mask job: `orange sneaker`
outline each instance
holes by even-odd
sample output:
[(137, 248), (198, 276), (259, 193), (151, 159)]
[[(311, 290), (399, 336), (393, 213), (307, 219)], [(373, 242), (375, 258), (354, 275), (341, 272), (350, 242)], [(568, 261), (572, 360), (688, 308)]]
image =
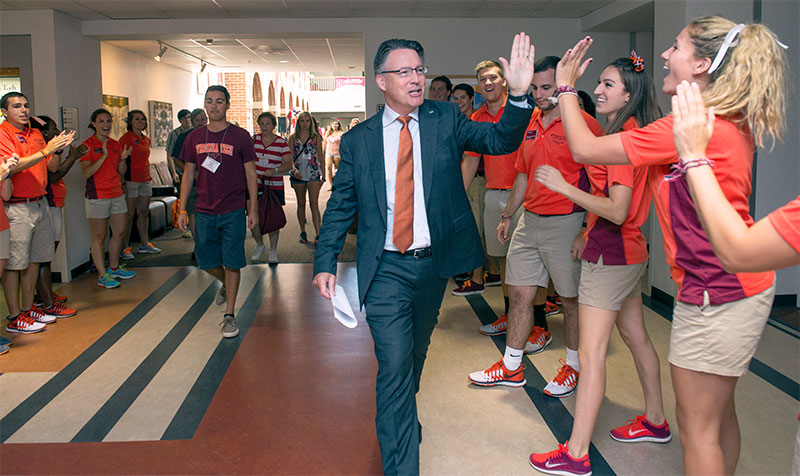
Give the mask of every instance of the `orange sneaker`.
[(510, 371), (504, 366), (503, 358), (484, 371), (474, 372), (469, 374), (469, 381), (475, 385), (487, 387), (500, 385), (504, 386), (518, 387), (526, 385), (526, 380), (524, 376), (524, 364), (514, 371)]
[(506, 334), (507, 330), (507, 314), (504, 314), (497, 319), (497, 320), (490, 324), (485, 325), (480, 327), (479, 332), (484, 335), (490, 336), (494, 336)]
[(561, 366), (557, 375), (544, 389), (544, 393), (549, 396), (560, 398), (571, 395), (576, 390), (579, 372), (575, 370), (562, 359), (558, 362)]
[(552, 341), (552, 337), (550, 333), (542, 327), (534, 326), (525, 345), (524, 352), (527, 354), (535, 354), (543, 351)]
[(559, 305), (554, 302), (552, 302), (548, 300), (545, 304), (545, 310), (546, 316), (549, 316), (557, 314), (561, 311)]

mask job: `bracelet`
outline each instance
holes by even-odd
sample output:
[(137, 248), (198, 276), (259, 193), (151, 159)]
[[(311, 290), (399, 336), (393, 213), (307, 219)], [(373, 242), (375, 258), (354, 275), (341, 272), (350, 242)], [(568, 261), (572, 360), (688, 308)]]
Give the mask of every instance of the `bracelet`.
[(181, 210), (180, 209), (179, 214), (187, 214), (187, 211), (185, 210)]
[(524, 94), (522, 95), (517, 96), (509, 94), (507, 98), (509, 101), (513, 101), (517, 102), (524, 101), (527, 99), (527, 95)]
[(577, 96), (578, 94), (577, 90), (573, 87), (571, 86), (561, 86), (556, 89), (554, 96), (558, 97), (562, 94), (571, 94)]
[(501, 219), (511, 219), (512, 217), (512, 216), (504, 214), (501, 214)]
[(679, 158), (679, 162), (673, 167), (673, 171), (677, 172), (683, 175), (691, 168), (706, 165), (710, 167), (714, 167), (714, 162), (707, 158), (699, 158), (684, 160), (683, 158)]

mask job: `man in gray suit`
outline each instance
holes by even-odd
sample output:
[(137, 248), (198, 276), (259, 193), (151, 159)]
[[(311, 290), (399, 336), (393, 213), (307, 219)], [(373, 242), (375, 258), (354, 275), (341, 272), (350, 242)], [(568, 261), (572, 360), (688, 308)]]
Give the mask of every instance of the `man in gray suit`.
[(532, 112), (525, 95), (533, 77), (533, 47), (523, 32), (515, 37), (509, 61), (502, 58), (510, 94), (508, 107), (498, 124), (472, 122), (462, 114), (455, 104), (424, 100), (425, 77), (424, 50), (417, 41), (394, 39), (381, 43), (374, 61), (377, 86), (384, 92), (385, 108), (344, 135), (340, 147), (341, 160), (321, 228), (315, 259), (313, 283), (327, 299), (334, 293), (337, 258), (354, 215), (358, 211), (357, 262), (359, 303), (365, 307), (378, 361), (376, 426), (385, 474), (417, 474), (419, 470), (419, 442), (421, 438), (415, 399), (430, 338), (435, 326), (448, 277), (477, 268), (484, 262), (483, 249), (463, 185), (460, 163), (464, 149), (491, 155), (506, 154), (518, 149)]

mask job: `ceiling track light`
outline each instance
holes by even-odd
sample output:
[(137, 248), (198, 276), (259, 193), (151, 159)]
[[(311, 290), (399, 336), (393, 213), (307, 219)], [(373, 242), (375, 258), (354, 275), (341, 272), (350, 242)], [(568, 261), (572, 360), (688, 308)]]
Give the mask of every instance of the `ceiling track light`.
[(163, 45), (160, 41), (159, 43), (160, 48), (159, 52), (154, 58), (155, 61), (160, 62), (163, 56), (166, 52), (167, 50), (167, 46)]
[(217, 65), (213, 63), (207, 61), (201, 58), (168, 44), (158, 40), (158, 42), (160, 49), (158, 54), (153, 58), (157, 61), (160, 62), (163, 56), (169, 48), (187, 57), (197, 61), (200, 65), (200, 73), (204, 72), (204, 71), (209, 64), (216, 67)]

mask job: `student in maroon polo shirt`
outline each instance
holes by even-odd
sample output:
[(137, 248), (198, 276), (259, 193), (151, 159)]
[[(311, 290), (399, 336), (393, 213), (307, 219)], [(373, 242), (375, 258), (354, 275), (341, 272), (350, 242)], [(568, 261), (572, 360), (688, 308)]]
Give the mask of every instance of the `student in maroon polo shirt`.
[[(217, 295), (216, 302), (219, 306), (227, 301), (222, 330), (223, 337), (233, 338), (240, 333), (234, 315), (235, 303), (240, 281), (240, 269), (246, 266), (244, 250), (245, 224), (252, 230), (258, 223), (257, 176), (253, 141), (247, 131), (227, 122), (226, 112), (230, 107), (230, 95), (224, 86), (215, 85), (208, 88), (205, 95), (205, 107), (209, 121), (207, 126), (197, 128), (188, 135), (182, 149), (180, 158), (185, 162), (184, 176), (192, 178), (197, 170), (197, 186), (195, 252), (200, 267), (223, 283)], [(186, 180), (181, 183), (180, 211), (178, 225), (184, 232), (188, 230), (188, 221), (186, 205), (191, 189), (191, 181)], [(246, 199), (249, 195), (250, 208), (245, 215)]]

